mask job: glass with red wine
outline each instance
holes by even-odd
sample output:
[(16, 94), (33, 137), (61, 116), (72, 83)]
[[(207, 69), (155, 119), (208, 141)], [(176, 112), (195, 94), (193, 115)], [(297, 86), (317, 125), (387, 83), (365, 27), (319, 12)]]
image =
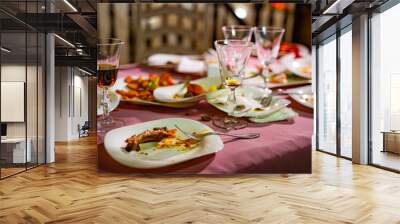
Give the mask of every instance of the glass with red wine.
[(107, 39), (100, 39), (97, 45), (97, 85), (102, 91), (102, 97), (100, 105), (102, 106), (103, 112), (102, 116), (98, 120), (97, 124), (97, 128), (98, 132), (104, 132), (115, 126), (119, 126), (121, 122), (114, 119), (110, 116), (110, 107), (109, 88), (113, 86), (117, 80), (117, 76), (119, 65), (120, 53), (122, 49), (124, 42), (118, 39), (112, 38)]

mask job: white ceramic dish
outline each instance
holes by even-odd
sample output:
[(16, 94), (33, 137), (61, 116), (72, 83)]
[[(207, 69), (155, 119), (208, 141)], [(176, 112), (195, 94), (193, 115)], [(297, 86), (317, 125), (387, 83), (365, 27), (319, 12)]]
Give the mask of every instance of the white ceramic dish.
[(219, 86), (221, 82), (219, 77), (205, 77), (207, 78), (203, 78), (191, 81), (190, 83), (195, 84), (197, 84), (201, 86), (205, 92), (205, 93), (203, 94), (197, 96), (189, 97), (181, 97), (177, 98), (176, 96), (179, 92), (179, 95), (183, 95), (187, 92), (187, 88), (183, 84), (171, 85), (173, 86), (160, 87), (155, 89), (153, 94), (156, 100), (165, 103), (190, 103), (197, 102), (203, 99), (205, 99), (205, 94), (212, 86), (216, 86), (215, 87)]
[[(153, 143), (146, 143), (146, 149), (141, 153), (134, 151), (128, 152), (123, 148), (126, 144), (124, 140), (134, 134), (138, 134), (146, 130), (152, 129), (156, 127), (160, 127), (175, 128), (174, 125), (177, 125), (186, 131), (191, 132), (213, 131), (211, 128), (197, 121), (181, 118), (168, 118), (166, 119), (155, 120), (119, 128), (108, 132), (104, 138), (104, 145), (107, 152), (114, 160), (124, 165), (135, 168), (147, 169), (158, 168), (172, 165), (220, 151), (223, 147), (223, 143), (220, 137), (216, 135), (207, 136), (194, 148), (190, 150), (182, 152), (173, 148), (163, 149), (154, 149), (154, 145), (150, 145)], [(183, 134), (178, 131), (176, 136), (183, 139), (186, 138)]]
[[(238, 104), (243, 106), (243, 110), (236, 110), (234, 116), (239, 117), (263, 117), (273, 113), (289, 105), (290, 101), (280, 97), (274, 96), (270, 105), (266, 107), (261, 107), (260, 102), (261, 98), (269, 95), (264, 89), (253, 87), (240, 87), (236, 89), (236, 96)], [(232, 106), (227, 103), (227, 99), (230, 91), (227, 89), (224, 89), (208, 94), (207, 99), (210, 104), (222, 111), (227, 113), (232, 110)]]
[[(161, 106), (175, 108), (186, 108), (194, 106), (198, 102), (187, 102), (169, 103), (143, 100), (138, 98), (133, 98), (131, 99), (121, 99), (121, 101), (139, 105), (140, 105)], [(127, 88), (124, 78), (119, 78), (111, 89), (113, 91), (115, 91), (119, 89), (127, 90)]]
[(288, 90), (289, 96), (295, 100), (295, 101), (304, 106), (313, 109), (314, 107), (314, 98), (311, 85), (307, 85), (309, 86), (306, 86), (295, 88)]
[[(110, 112), (114, 110), (118, 107), (120, 100), (120, 98), (118, 94), (117, 94), (113, 91), (109, 91), (110, 105)], [(103, 107), (100, 105), (102, 97), (103, 97), (102, 91), (98, 89), (97, 92), (97, 115), (103, 115)]]
[[(307, 57), (295, 58), (294, 54), (287, 54), (280, 59), (280, 62), (291, 72), (300, 77), (311, 79), (311, 57)], [(306, 72), (305, 73), (304, 69), (307, 68), (306, 70), (310, 70)]]

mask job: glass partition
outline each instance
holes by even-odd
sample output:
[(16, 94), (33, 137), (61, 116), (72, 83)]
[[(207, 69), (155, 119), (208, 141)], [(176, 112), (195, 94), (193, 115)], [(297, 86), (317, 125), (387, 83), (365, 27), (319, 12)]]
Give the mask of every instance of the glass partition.
[(340, 155), (349, 158), (353, 157), (352, 156), (352, 35), (351, 26), (344, 30), (340, 37), (340, 142), (341, 146), (340, 149)]
[(336, 76), (337, 78), (336, 69), (336, 37), (334, 36), (318, 46), (318, 78), (317, 107), (318, 115), (317, 144), (317, 149), (331, 153), (336, 153), (336, 95), (337, 97), (336, 88)]
[(371, 140), (371, 162), (376, 165), (400, 171), (400, 102), (399, 98), (400, 92), (400, 69), (398, 55), (400, 51), (400, 45), (398, 44), (400, 37), (400, 31), (397, 27), (400, 20), (400, 3), (381, 13), (374, 15), (371, 19), (371, 68), (371, 96), (370, 100), (371, 108), (370, 114), (371, 126), (370, 132)]
[(23, 17), (27, 13), (35, 13), (41, 10), (42, 1), (29, 2), (28, 6), (26, 1), (20, 1), (18, 2), (2, 2), (0, 6), (7, 6), (7, 9), (14, 9), (16, 12), (8, 13), (0, 12), (0, 19), (5, 20), (10, 22), (0, 22), (0, 45), (1, 49), (0, 66), (0, 88), (1, 92), (0, 103), (1, 136), (0, 153), (0, 178), (4, 178), (11, 175), (21, 172), (45, 162), (45, 66), (44, 68), (46, 55), (45, 48), (45, 35), (34, 28), (17, 19), (17, 17)]

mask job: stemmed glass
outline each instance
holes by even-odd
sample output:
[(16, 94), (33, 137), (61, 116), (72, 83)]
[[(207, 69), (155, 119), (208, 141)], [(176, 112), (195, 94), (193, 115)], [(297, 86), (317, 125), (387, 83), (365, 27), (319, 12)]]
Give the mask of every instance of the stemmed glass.
[(227, 40), (240, 40), (250, 42), (252, 37), (252, 31), (253, 33), (252, 27), (244, 25), (230, 25), (228, 26), (223, 26), (222, 29), (224, 35), (224, 39)]
[(255, 40), (257, 55), (258, 59), (261, 63), (263, 67), (262, 75), (264, 79), (266, 85), (269, 78), (269, 65), (276, 59), (278, 55), (281, 42), (283, 36), (286, 29), (275, 27), (269, 27), (263, 26), (265, 27), (254, 27)]
[(242, 82), (242, 78), (244, 74), (244, 70), (247, 64), (253, 47), (253, 43), (245, 40), (218, 40), (214, 42), (218, 57), (219, 62), (220, 74), (222, 81), (223, 85), (230, 90), (230, 95), (229, 95), (227, 104), (230, 112), (227, 114), (230, 115), (220, 119), (214, 119), (213, 122), (215, 126), (225, 129), (238, 129), (243, 128), (247, 126), (247, 122), (241, 119), (234, 117), (237, 106), (236, 96), (235, 92), (236, 88), (240, 86)]
[(103, 115), (98, 120), (97, 124), (97, 128), (98, 132), (104, 132), (110, 128), (120, 125), (122, 122), (111, 118), (110, 113), (110, 107), (109, 88), (115, 84), (117, 77), (121, 49), (124, 43), (118, 39), (111, 38), (107, 39), (101, 39), (97, 45), (97, 86), (102, 89), (102, 96), (101, 105), (103, 108)]

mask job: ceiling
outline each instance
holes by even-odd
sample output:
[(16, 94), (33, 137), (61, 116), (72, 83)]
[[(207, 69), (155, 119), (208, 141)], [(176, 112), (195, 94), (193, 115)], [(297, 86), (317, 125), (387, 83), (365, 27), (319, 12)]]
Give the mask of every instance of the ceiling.
[[(6, 55), (9, 58), (24, 60), (26, 55), (31, 56), (36, 55), (37, 47), (32, 41), (36, 43), (36, 39), (32, 40), (37, 34), (46, 32), (55, 33), (61, 38), (55, 38), (56, 65), (61, 64), (65, 64), (75, 66), (94, 64), (90, 69), (95, 70), (97, 28), (97, 23), (96, 0), (47, 0), (47, 5), (45, 0), (0, 0), (0, 23), (2, 34), (2, 45), (12, 51)], [(67, 44), (63, 39), (72, 44)], [(35, 35), (29, 33), (32, 31)]]

